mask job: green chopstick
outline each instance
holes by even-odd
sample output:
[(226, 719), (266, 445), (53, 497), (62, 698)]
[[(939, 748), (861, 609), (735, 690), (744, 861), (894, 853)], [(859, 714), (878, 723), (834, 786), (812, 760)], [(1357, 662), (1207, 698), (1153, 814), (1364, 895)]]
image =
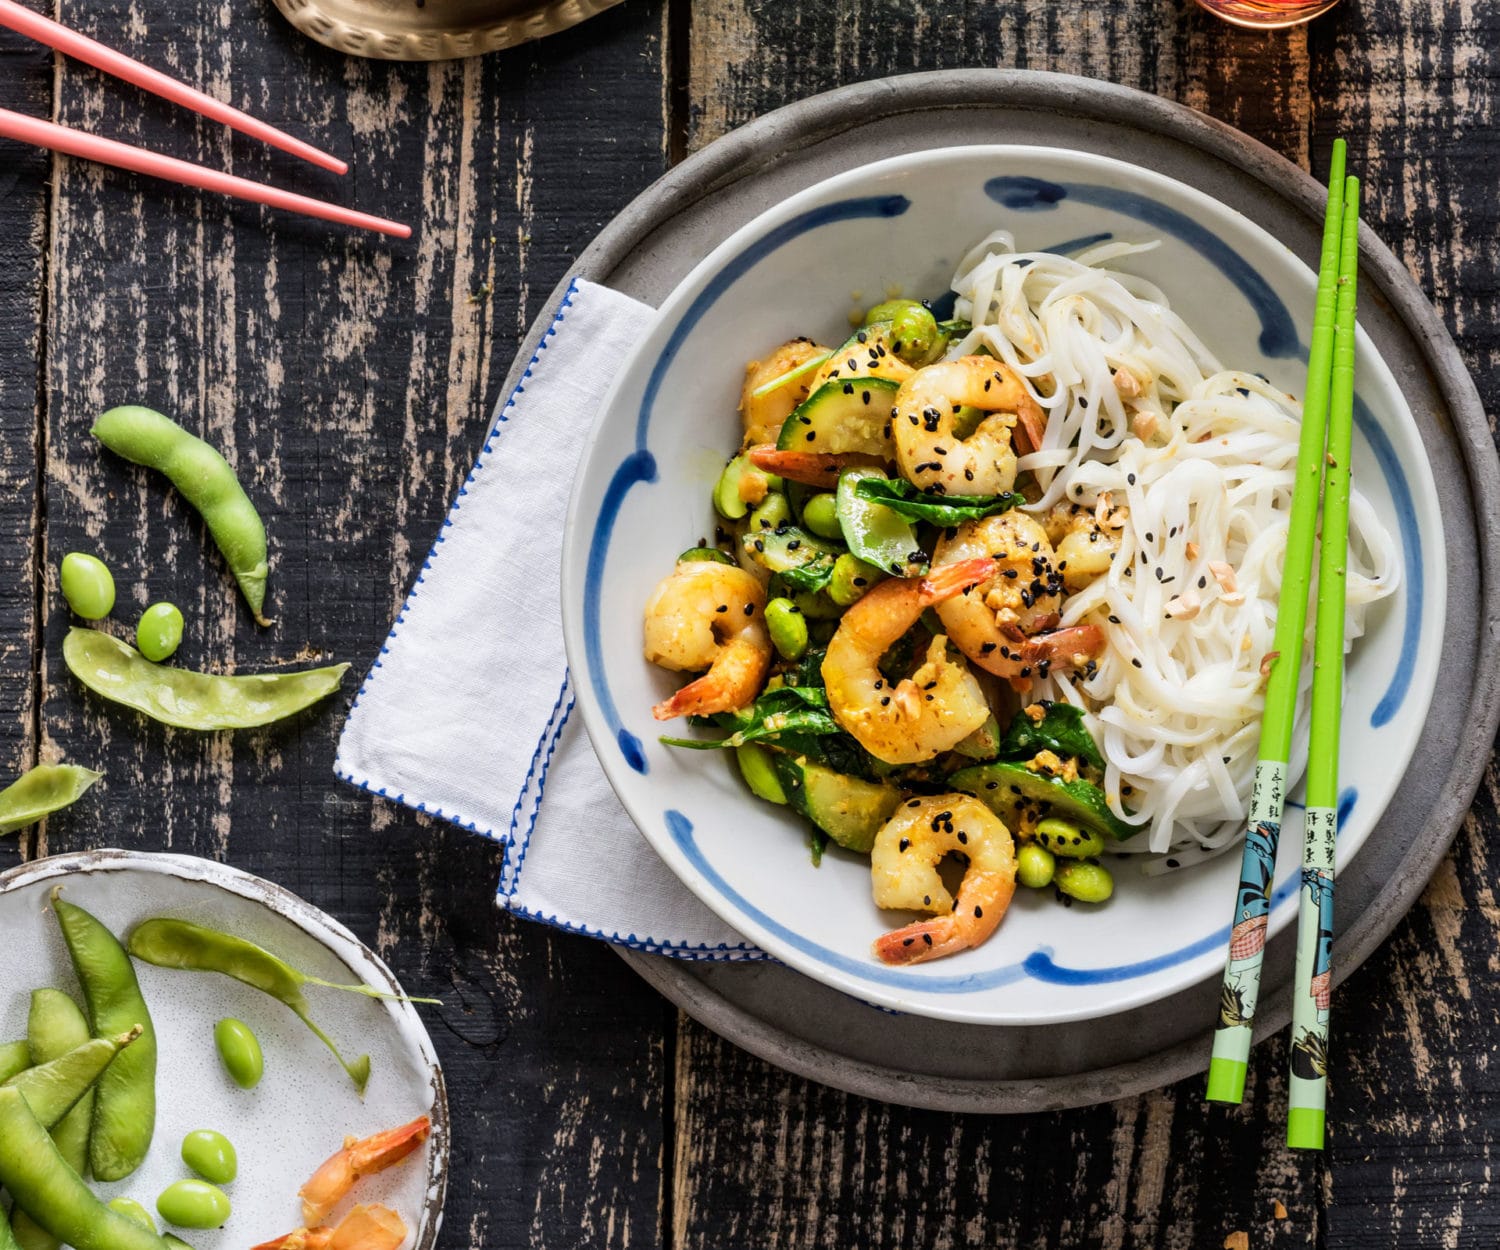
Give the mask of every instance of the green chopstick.
[(1242, 1101), (1258, 995), (1298, 690), (1321, 483), (1335, 339), (1335, 319), (1344, 207), (1346, 145), (1340, 138), (1333, 146), (1302, 426), (1295, 473), (1282, 580), (1240, 878), (1230, 933), (1230, 942), (1206, 1092), (1207, 1100), (1237, 1104)]
[(1322, 1149), (1324, 1142), (1334, 885), (1334, 856), (1338, 822), (1339, 755), (1344, 656), (1346, 589), (1354, 386), (1360, 185), (1352, 176), (1345, 183), (1334, 352), (1323, 501), (1302, 870), (1294, 991), (1287, 1141), (1292, 1148)]

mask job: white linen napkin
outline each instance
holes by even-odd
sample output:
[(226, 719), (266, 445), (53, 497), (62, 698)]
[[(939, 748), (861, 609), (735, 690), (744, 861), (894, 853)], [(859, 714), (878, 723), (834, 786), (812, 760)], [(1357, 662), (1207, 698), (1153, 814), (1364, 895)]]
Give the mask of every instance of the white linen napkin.
[(585, 281), (573, 282), (514, 392), (507, 398), (354, 704), (339, 743), (334, 772), (346, 782), (500, 841), (506, 849), (496, 898), (501, 906), (532, 919), (638, 949), (689, 959), (742, 960), (768, 957), (721, 921), (673, 876), (636, 829), (605, 779), (574, 706), (561, 635), (560, 558), (566, 508), (586, 433), (615, 374), (655, 311), (630, 297)]

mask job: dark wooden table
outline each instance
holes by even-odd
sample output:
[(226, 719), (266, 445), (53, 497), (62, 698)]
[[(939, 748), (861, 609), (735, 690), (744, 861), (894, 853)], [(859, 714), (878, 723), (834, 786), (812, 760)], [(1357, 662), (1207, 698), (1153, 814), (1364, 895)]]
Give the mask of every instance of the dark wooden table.
[[(1348, 1247), (1500, 1246), (1500, 1205), (1491, 1180), (1500, 1125), (1500, 925), (1488, 839), (1499, 827), (1493, 770), (1454, 851), (1396, 935), (1340, 991), (1332, 1140), (1321, 1158), (1282, 1148), (1284, 1038), (1257, 1050), (1246, 1110), (1205, 1108), (1198, 1080), (1092, 1110), (1012, 1118), (940, 1115), (870, 1103), (795, 1079), (740, 1052), (668, 1007), (603, 945), (508, 919), (491, 905), (500, 857), (488, 842), (357, 793), (332, 778), (332, 751), (348, 698), (271, 731), (208, 737), (165, 730), (87, 698), (62, 669), (57, 560), (75, 547), (107, 553), (121, 589), (121, 617), (168, 597), (189, 614), (185, 661), (254, 666), (333, 656), (367, 668), (478, 447), (518, 339), (574, 256), (625, 203), (678, 159), (765, 110), (850, 81), (923, 68), (1009, 65), (1089, 74), (1166, 95), (1241, 127), (1306, 167), (1343, 133), (1367, 182), (1366, 218), (1406, 262), (1454, 332), (1488, 402), (1497, 399), (1496, 75), (1500, 75), (1500, 10), (1454, 0), (1351, 0), (1311, 29), (1259, 37), (1222, 26), (1183, 0), (634, 0), (547, 42), (465, 63), (398, 65), (347, 59), (303, 40), (262, 0), (56, 0), (57, 17), (353, 160), (342, 183), (7, 34), (0, 35), (0, 104), (419, 223), (413, 241), (393, 245), (0, 142), (0, 775), (58, 756), (105, 767), (109, 779), (84, 806), (0, 847), (0, 866), (45, 853), (111, 844), (216, 857), (283, 883), (354, 927), (415, 991), (444, 997), (429, 1017), (456, 1111), (444, 1245), (480, 1247), (1184, 1247)], [(274, 632), (252, 627), (200, 525), (160, 483), (96, 452), (87, 427), (105, 406), (137, 400), (165, 409), (225, 448), (267, 513), (274, 561)]]

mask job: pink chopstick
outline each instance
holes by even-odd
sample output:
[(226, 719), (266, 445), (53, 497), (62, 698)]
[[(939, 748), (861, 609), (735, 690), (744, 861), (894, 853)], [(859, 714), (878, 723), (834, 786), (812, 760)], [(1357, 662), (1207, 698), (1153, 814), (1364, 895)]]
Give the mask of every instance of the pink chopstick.
[(192, 186), (318, 218), (405, 238), (411, 236), (409, 226), (228, 174), (203, 168), (185, 161), (0, 108), (0, 136)]
[(274, 127), (58, 23), (29, 10), (14, 0), (0, 0), (0, 26), (5, 26), (144, 89), (335, 173), (346, 174), (348, 164)]

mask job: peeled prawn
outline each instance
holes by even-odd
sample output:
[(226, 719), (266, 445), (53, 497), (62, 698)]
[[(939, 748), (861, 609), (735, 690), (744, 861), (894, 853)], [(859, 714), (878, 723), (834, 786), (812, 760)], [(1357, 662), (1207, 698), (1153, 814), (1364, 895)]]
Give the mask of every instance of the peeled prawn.
[(396, 1212), (384, 1205), (356, 1205), (336, 1226), (303, 1227), (287, 1235), (258, 1244), (252, 1250), (397, 1250), (407, 1238), (407, 1226)]
[[(1044, 415), (1018, 376), (1002, 363), (990, 357), (970, 356), (923, 367), (902, 383), (896, 397), (891, 431), (901, 474), (918, 487), (953, 495), (1005, 494), (1014, 487), (1017, 471), (1017, 459), (1011, 431), (1020, 420), (1036, 440), (1045, 428)], [(955, 416), (966, 406), (987, 414), (967, 437), (960, 438), (955, 431)]]
[[(882, 935), (873, 945), (875, 955), (887, 964), (918, 963), (981, 945), (994, 931), (1006, 912), (1015, 890), (1016, 868), (1013, 838), (1003, 822), (979, 800), (959, 792), (907, 801), (877, 834), (871, 855), (873, 897), (878, 908), (929, 911), (935, 918), (916, 922)], [(946, 889), (937, 866), (948, 855), (961, 855), (969, 860), (955, 899)]]
[(934, 636), (923, 661), (909, 677), (893, 683), (887, 681), (878, 667), (881, 657), (916, 623), (925, 609), (958, 594), (992, 575), (993, 560), (977, 559), (937, 568), (921, 579), (894, 579), (878, 584), (845, 612), (826, 652), (821, 670), (834, 719), (872, 754), (890, 764), (909, 764), (927, 761), (948, 750), (986, 722), (990, 711), (978, 682), (962, 659), (949, 658), (946, 637)]
[(1052, 668), (1083, 667), (1103, 650), (1105, 638), (1097, 625), (1082, 625), (1056, 630), (1066, 580), (1043, 525), (1027, 514), (1013, 510), (960, 525), (937, 543), (933, 560), (947, 562), (989, 557), (995, 567), (992, 575), (968, 594), (937, 604), (936, 611), (952, 640), (975, 664), (994, 674), (1025, 685), (1033, 677), (1044, 678)]
[(675, 671), (708, 671), (653, 708), (653, 715), (661, 721), (688, 714), (704, 715), (735, 710), (751, 702), (759, 692), (770, 664), (771, 646), (764, 622), (765, 591), (758, 579), (745, 569), (712, 561), (679, 561), (673, 573), (659, 583), (645, 606), (645, 659)]
[(429, 1139), (431, 1128), (430, 1118), (424, 1115), (406, 1125), (361, 1139), (347, 1138), (342, 1148), (327, 1159), (299, 1191), (303, 1201), (303, 1222), (310, 1230), (321, 1224), (328, 1214), (360, 1178), (383, 1171), (410, 1155)]
[(805, 338), (786, 342), (763, 361), (749, 364), (741, 398), (740, 411), (744, 428), (744, 446), (775, 441), (788, 415), (809, 393), (810, 373), (793, 377), (762, 394), (756, 392), (791, 373), (816, 358), (828, 355), (828, 350)]
[(863, 452), (817, 453), (798, 450), (779, 450), (771, 445), (752, 447), (747, 454), (752, 463), (758, 468), (797, 483), (831, 490), (837, 487), (839, 476), (843, 469), (850, 467), (884, 467), (886, 462), (882, 457)]

